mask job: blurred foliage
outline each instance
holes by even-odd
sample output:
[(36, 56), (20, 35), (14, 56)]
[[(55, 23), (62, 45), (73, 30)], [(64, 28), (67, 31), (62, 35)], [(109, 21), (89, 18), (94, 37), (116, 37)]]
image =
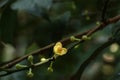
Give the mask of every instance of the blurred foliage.
[[(16, 57), (22, 56), (28, 53), (37, 49), (45, 46), (53, 42), (56, 42), (66, 37), (74, 34), (80, 32), (87, 30), (96, 26), (97, 21), (101, 21), (102, 10), (104, 5), (105, 0), (87, 0), (89, 1), (81, 0), (0, 0), (0, 42), (2, 42), (7, 45), (7, 44), (11, 44), (12, 48), (16, 50), (12, 55)], [(64, 56), (59, 58), (54, 62), (53, 67), (54, 70), (52, 74), (46, 70), (50, 63), (46, 64), (43, 65), (35, 69), (34, 70), (34, 77), (30, 79), (33, 80), (69, 80), (70, 76), (71, 76), (76, 72), (83, 61), (91, 55), (93, 51), (103, 43), (107, 41), (107, 40), (110, 36), (114, 36), (118, 43), (120, 43), (120, 21), (115, 24), (111, 24), (106, 28), (102, 31), (96, 33), (91, 37), (94, 37), (90, 41), (80, 44), (78, 48), (76, 48), (72, 49), (69, 53)], [(105, 49), (97, 58), (96, 56), (96, 60), (91, 63), (86, 69), (81, 80), (119, 80), (120, 78), (120, 49), (118, 44), (118, 50), (114, 52), (111, 51), (110, 48)], [(106, 19), (113, 17), (120, 14), (120, 0), (110, 0), (109, 4), (107, 8), (106, 16)], [(0, 78), (0, 80), (29, 80), (29, 79), (26, 75), (26, 71), (22, 71), (24, 72), (19, 72), (8, 76), (6, 77)], [(53, 54), (51, 48), (50, 51), (46, 52), (47, 53), (43, 55), (35, 56), (35, 61), (38, 61), (41, 56), (46, 58), (51, 56)], [(6, 45), (0, 44), (0, 56), (1, 58), (4, 53), (4, 57), (11, 57), (3, 51), (5, 46)], [(107, 57), (102, 54), (107, 54), (112, 54), (115, 59), (112, 63), (111, 61), (108, 65), (109, 58), (111, 58), (111, 56), (107, 55)], [(3, 60), (0, 60), (1, 64)]]

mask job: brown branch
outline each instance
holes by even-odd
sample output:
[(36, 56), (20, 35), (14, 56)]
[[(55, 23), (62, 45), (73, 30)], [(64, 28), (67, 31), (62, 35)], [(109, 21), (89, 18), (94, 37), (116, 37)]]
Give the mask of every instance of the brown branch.
[(92, 54), (92, 55), (89, 56), (80, 66), (78, 70), (71, 78), (71, 80), (80, 80), (85, 69), (89, 64), (91, 62), (96, 59), (96, 58), (102, 51), (116, 41), (112, 40), (109, 40), (109, 41), (105, 43), (96, 49)]
[(4, 62), (0, 63), (0, 67), (4, 65), (12, 62), (18, 59), (20, 57), (16, 57), (16, 58), (9, 61)]
[[(83, 36), (81, 35), (85, 35), (89, 36), (98, 31), (104, 28), (109, 24), (117, 22), (119, 19), (120, 21), (120, 15), (116, 16), (107, 20), (106, 23), (102, 23), (98, 26), (95, 27), (95, 28), (85, 31), (85, 32), (74, 35), (75, 37), (80, 38)], [(55, 43), (53, 43), (49, 45), (39, 49), (28, 54), (24, 56), (19, 58), (14, 61), (2, 66), (1, 68), (8, 68), (14, 66), (15, 64), (20, 62), (27, 58), (29, 55), (35, 55), (42, 54), (46, 51), (50, 49), (54, 46)], [(59, 41), (63, 43), (63, 45), (66, 45), (70, 43), (71, 43), (69, 36), (68, 38), (65, 38), (62, 40)]]

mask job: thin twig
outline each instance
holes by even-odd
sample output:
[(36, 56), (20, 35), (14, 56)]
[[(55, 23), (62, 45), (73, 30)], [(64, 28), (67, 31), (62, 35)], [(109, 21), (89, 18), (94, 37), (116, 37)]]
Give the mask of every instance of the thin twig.
[(110, 0), (106, 0), (104, 4), (101, 17), (102, 17), (102, 20), (100, 21), (105, 22), (106, 21), (105, 18), (108, 5), (108, 4)]
[(0, 69), (1, 70), (5, 71), (7, 73), (0, 74), (0, 77), (3, 77), (13, 73), (19, 72), (24, 70), (28, 70), (30, 68), (34, 68), (46, 63), (53, 60), (55, 58), (52, 57), (43, 62), (39, 62), (35, 64), (31, 65), (30, 66), (19, 69), (9, 69), (3, 70), (5, 69)]

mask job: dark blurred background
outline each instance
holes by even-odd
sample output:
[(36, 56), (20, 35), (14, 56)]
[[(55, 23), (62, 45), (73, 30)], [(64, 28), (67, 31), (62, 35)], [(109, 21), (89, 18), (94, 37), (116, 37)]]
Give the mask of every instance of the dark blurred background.
[[(74, 34), (79, 33), (94, 27), (100, 23), (102, 19), (102, 11), (106, 0), (0, 0), (0, 63), (2, 63), (13, 59), (17, 57), (20, 57), (39, 48), (41, 48), (53, 42), (56, 42), (64, 38)], [(35, 77), (29, 78), (26, 75), (26, 71), (20, 72), (7, 76), (0, 78), (0, 80), (55, 80), (69, 80), (73, 74), (77, 73), (76, 72), (79, 68), (82, 62), (88, 58), (92, 53), (95, 49), (108, 40), (109, 37), (113, 35), (114, 31), (116, 31), (116, 29), (120, 27), (120, 21), (115, 24), (110, 24), (107, 28), (92, 35), (92, 39), (81, 44), (80, 44), (78, 48), (74, 48), (67, 54), (61, 57), (60, 57), (54, 62), (53, 67), (54, 71), (52, 73), (47, 71), (47, 69), (50, 63), (45, 64), (35, 69), (34, 70), (33, 72)], [(84, 72), (83, 76), (82, 76), (81, 80), (120, 80), (120, 50), (119, 45), (118, 43), (114, 43), (109, 47), (104, 50), (99, 56), (96, 56), (96, 60), (95, 60), (91, 63), (89, 65)], [(113, 17), (120, 14), (120, 0), (109, 0), (109, 3), (107, 7), (105, 18), (106, 19)], [(40, 57), (44, 57), (48, 58), (53, 55), (52, 50), (50, 50), (43, 55), (39, 55), (39, 57), (35, 56), (35, 61), (39, 61)], [(25, 65), (26, 60), (20, 63)]]

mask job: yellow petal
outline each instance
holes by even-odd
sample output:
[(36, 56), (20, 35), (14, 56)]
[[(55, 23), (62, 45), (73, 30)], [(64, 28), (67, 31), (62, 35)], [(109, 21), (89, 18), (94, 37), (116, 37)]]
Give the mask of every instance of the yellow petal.
[(54, 53), (61, 56), (66, 54), (67, 53), (67, 49), (66, 48), (62, 48), (61, 52)]
[(55, 46), (59, 46), (62, 47), (62, 43), (61, 42), (57, 42), (55, 45)]
[(67, 53), (67, 49), (66, 48), (62, 48), (61, 55), (63, 55)]
[(61, 52), (62, 47), (58, 46), (54, 46), (54, 53), (58, 53)]
[(54, 53), (58, 53), (61, 48), (62, 50), (62, 43), (61, 42), (57, 42), (54, 47), (53, 49)]

